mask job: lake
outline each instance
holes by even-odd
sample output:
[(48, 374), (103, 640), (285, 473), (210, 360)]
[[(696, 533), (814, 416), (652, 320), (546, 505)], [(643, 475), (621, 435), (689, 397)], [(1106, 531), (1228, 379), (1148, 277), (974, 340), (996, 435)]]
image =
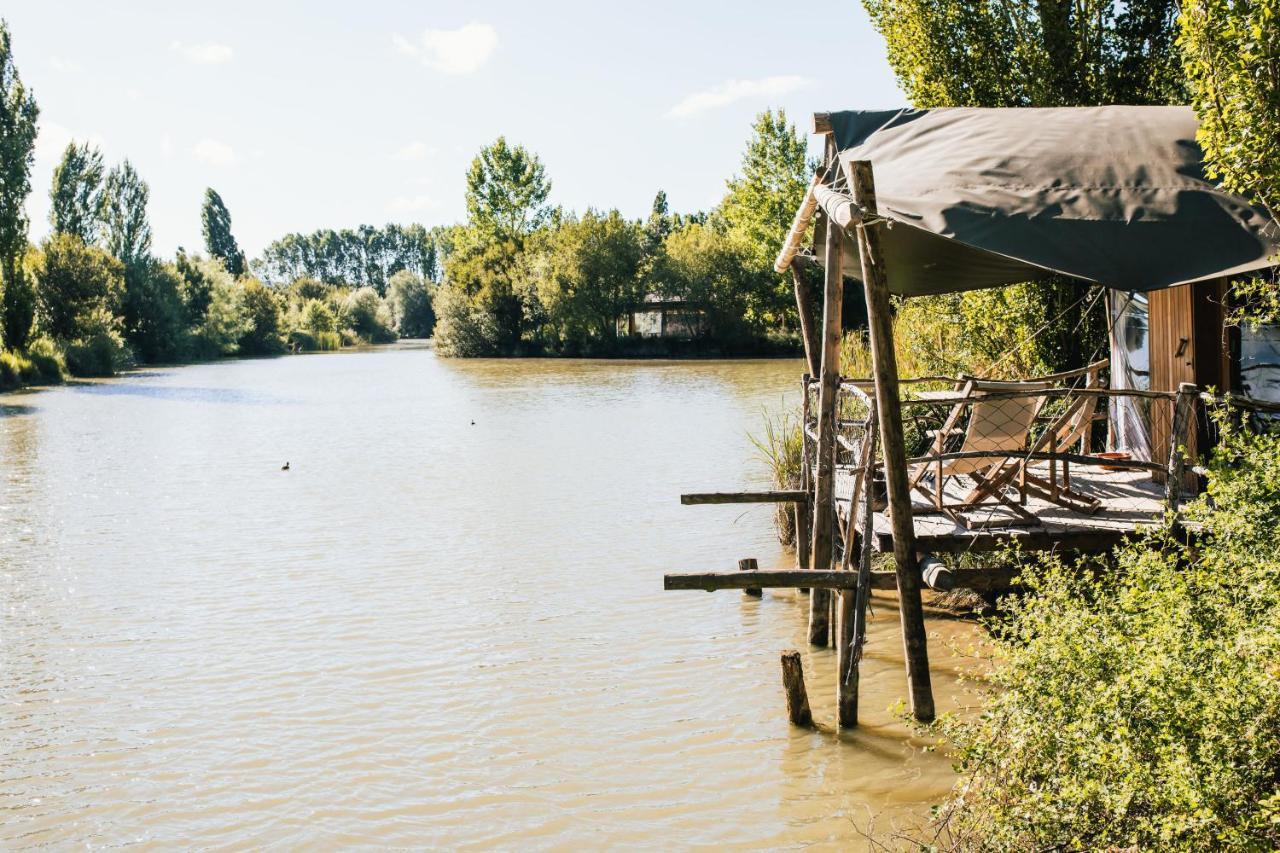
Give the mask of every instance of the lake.
[[(143, 370), (117, 379), (0, 397), (0, 846), (281, 846), (586, 847), (796, 846), (856, 843), (870, 821), (879, 834), (920, 819), (954, 782), (947, 758), (922, 747), (891, 707), (906, 694), (896, 608), (878, 598), (863, 667), (862, 728), (841, 737), (789, 727), (780, 686), (779, 650), (801, 648), (815, 716), (829, 728), (834, 722), (834, 653), (805, 645), (807, 599), (783, 590), (753, 600), (738, 593), (663, 592), (663, 572), (734, 569), (740, 557), (756, 557), (763, 569), (791, 563), (773, 535), (770, 507), (680, 507), (680, 492), (766, 487), (769, 477), (749, 439), (765, 416), (797, 405), (800, 361), (646, 362), (438, 359), (429, 347), (410, 344), (362, 351)], [(967, 699), (956, 680), (977, 633), (968, 622), (930, 620), (931, 652), (940, 711)]]

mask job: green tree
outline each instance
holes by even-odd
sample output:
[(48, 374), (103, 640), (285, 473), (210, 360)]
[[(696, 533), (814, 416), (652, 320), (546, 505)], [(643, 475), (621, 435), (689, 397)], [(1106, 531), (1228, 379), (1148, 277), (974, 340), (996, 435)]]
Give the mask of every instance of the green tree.
[(301, 325), (308, 332), (314, 336), (324, 333), (332, 333), (336, 331), (337, 325), (337, 319), (335, 313), (326, 301), (312, 298), (305, 302), (301, 314)]
[(38, 108), (33, 95), (23, 83), (13, 60), (10, 34), (7, 23), (0, 19), (0, 289), (0, 304), (5, 344), (20, 349), (27, 344), (34, 315), (35, 301), (32, 285), (25, 272), (24, 257), (26, 253), (28, 223), (23, 209), (31, 189), (31, 173), (37, 129)]
[(187, 314), (182, 296), (184, 280), (175, 265), (164, 263), (147, 255), (129, 263), (124, 267), (125, 290), (122, 309), (123, 335), (142, 362), (179, 361), (187, 355)]
[(213, 258), (220, 260), (232, 276), (238, 278), (246, 273), (245, 259), (231, 231), (231, 215), (219, 194), (211, 188), (207, 188), (202, 209), (202, 231), (207, 252)]
[(127, 266), (147, 259), (151, 248), (152, 234), (147, 215), (147, 206), (149, 198), (149, 186), (139, 176), (130, 162), (126, 159), (121, 165), (111, 170), (107, 176), (104, 189), (103, 214), (103, 226), (106, 249)]
[(551, 188), (541, 160), (522, 146), (509, 146), (501, 135), (492, 145), (484, 147), (472, 162), (466, 178), (466, 206), (471, 225), (505, 239), (518, 239), (540, 224), (546, 213), (544, 205)]
[(1184, 102), (1187, 92), (1176, 47), (1178, 0), (977, 0), (961, 3), (950, 0), (862, 0), (876, 27), (886, 39), (888, 59), (909, 99), (914, 106), (1041, 107), (1110, 104), (1164, 104)]
[(616, 341), (618, 318), (645, 296), (645, 284), (640, 274), (644, 252), (642, 232), (640, 226), (625, 220), (616, 209), (604, 214), (589, 210), (580, 219), (566, 221), (548, 235), (544, 263), (537, 264), (536, 289), (538, 298), (555, 330), (558, 342), (576, 353), (589, 348), (593, 342), (602, 342), (606, 349)]
[(674, 231), (667, 239), (661, 265), (654, 272), (655, 281), (660, 282), (665, 295), (684, 299), (706, 311), (711, 334), (716, 340), (732, 347), (742, 344), (763, 331), (761, 317), (763, 312), (750, 304), (768, 298), (774, 276), (771, 271), (761, 271), (742, 242), (710, 226), (696, 223)]
[(468, 230), (455, 235), (456, 241), (446, 263), (445, 282), (438, 290), (435, 304), (438, 321), (436, 333), (437, 349), (443, 356), (511, 355), (519, 351), (525, 326), (525, 306), (520, 279), (523, 265), (522, 250), (514, 239), (497, 239)]
[(644, 225), (644, 246), (646, 255), (652, 256), (659, 252), (663, 243), (672, 230), (674, 223), (670, 214), (667, 193), (663, 190), (659, 190), (653, 201), (650, 214)]
[(247, 278), (240, 282), (240, 307), (245, 320), (238, 343), (240, 353), (246, 355), (266, 355), (279, 353), (283, 348), (281, 308), (279, 298), (270, 288), (257, 279)]
[(54, 233), (72, 235), (87, 245), (95, 244), (100, 234), (104, 211), (104, 199), (103, 188), (105, 171), (101, 152), (87, 143), (77, 144), (71, 141), (63, 152), (62, 160), (54, 170), (50, 195), (51, 204), (49, 218)]
[[(46, 238), (33, 264), (35, 277), (39, 324), (42, 330), (58, 340), (69, 341), (81, 336), (81, 328), (92, 315), (102, 312), (112, 317), (118, 316), (125, 291), (124, 266), (107, 252), (84, 243), (77, 237), (68, 233), (58, 233)], [(95, 328), (103, 324), (94, 319)]]
[(436, 320), (429, 288), (423, 278), (406, 269), (396, 272), (388, 282), (386, 301), (391, 313), (395, 328), (401, 337), (422, 338), (430, 337), (434, 329)]
[(806, 157), (806, 143), (787, 122), (785, 112), (765, 111), (757, 117), (742, 160), (741, 174), (728, 181), (728, 192), (719, 210), (732, 236), (742, 241), (751, 263), (769, 278), (768, 298), (754, 301), (751, 309), (760, 313), (759, 319), (776, 326), (784, 324), (794, 312), (791, 278), (772, 273), (772, 265), (808, 186), (811, 169)]
[(195, 285), (187, 278), (184, 299), (189, 304), (193, 295), (203, 303), (203, 309), (194, 323), (192, 335), (195, 352), (201, 357), (214, 357), (238, 353), (242, 337), (250, 331), (250, 321), (243, 304), (244, 289), (225, 271), (220, 262), (210, 259), (199, 261), (190, 269), (197, 273)]

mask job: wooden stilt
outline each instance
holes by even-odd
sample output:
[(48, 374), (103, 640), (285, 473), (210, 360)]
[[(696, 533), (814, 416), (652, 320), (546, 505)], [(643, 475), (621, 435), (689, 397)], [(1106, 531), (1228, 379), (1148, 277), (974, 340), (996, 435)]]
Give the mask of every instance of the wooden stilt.
[[(829, 569), (832, 564), (835, 517), (833, 497), (836, 423), (835, 416), (839, 382), (839, 350), (843, 296), (842, 247), (843, 230), (828, 219), (826, 233), (825, 256), (825, 277), (821, 368), (817, 425), (818, 431), (813, 529), (812, 566), (819, 571)], [(828, 643), (830, 599), (828, 591), (815, 589), (811, 597), (809, 639), (812, 644), (823, 647)]]
[[(753, 572), (758, 570), (758, 564), (756, 558), (747, 558), (739, 560), (738, 565), (739, 571), (748, 571)], [(748, 587), (743, 590), (745, 595), (759, 598), (762, 597), (762, 588), (758, 587)]]
[(922, 721), (933, 720), (935, 712), (929, 669), (927, 643), (914, 546), (914, 530), (907, 473), (907, 458), (902, 428), (898, 373), (894, 345), (889, 291), (879, 231), (883, 225), (875, 222), (877, 207), (872, 167), (869, 161), (852, 162), (853, 199), (865, 213), (857, 229), (867, 307), (874, 377), (889, 500), (910, 704), (915, 718)]
[(805, 688), (801, 656), (798, 650), (786, 650), (781, 655), (782, 680), (786, 698), (789, 718), (792, 724), (801, 727), (813, 727), (813, 719)]
[[(810, 568), (812, 527), (812, 489), (810, 443), (807, 433), (807, 427), (810, 411), (810, 401), (809, 386), (811, 375), (806, 372), (802, 378), (802, 400), (801, 433), (802, 448), (801, 487), (807, 494), (807, 499), (795, 505), (795, 533), (796, 565), (797, 569), (806, 570)], [(807, 589), (800, 589), (801, 594), (807, 593)]]
[[(858, 464), (862, 472), (856, 477), (845, 535), (845, 550), (841, 565), (842, 570), (851, 571), (856, 545), (858, 556), (857, 588), (839, 591), (840, 608), (837, 623), (837, 700), (839, 725), (843, 728), (856, 727), (858, 717), (859, 672), (862, 644), (865, 634), (865, 616), (870, 593), (871, 543), (870, 536), (872, 529), (875, 450), (876, 441), (874, 427), (875, 407), (872, 401)], [(861, 535), (857, 534), (861, 522)]]
[(790, 266), (790, 270), (793, 280), (793, 286), (806, 360), (810, 374), (816, 376), (820, 371), (819, 348), (814, 327), (814, 317), (812, 299), (799, 262), (793, 259)]

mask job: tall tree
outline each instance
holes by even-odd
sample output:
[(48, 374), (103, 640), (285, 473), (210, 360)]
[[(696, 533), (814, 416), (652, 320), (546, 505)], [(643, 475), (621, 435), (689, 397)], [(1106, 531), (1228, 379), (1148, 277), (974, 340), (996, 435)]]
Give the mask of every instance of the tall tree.
[(466, 205), (471, 225), (507, 239), (518, 239), (540, 224), (546, 213), (544, 204), (552, 187), (541, 160), (522, 146), (510, 146), (501, 135), (492, 145), (484, 147), (472, 162), (466, 178)]
[(1184, 102), (1187, 94), (1176, 45), (1178, 0), (975, 0), (961, 3), (950, 0), (862, 0), (876, 27), (886, 39), (889, 61), (911, 103), (916, 106), (1042, 107), (1111, 104), (1163, 104)]
[(673, 221), (670, 215), (667, 195), (664, 190), (658, 190), (651, 207), (651, 212), (644, 226), (644, 245), (646, 254), (650, 256), (657, 252), (673, 228)]
[(721, 205), (720, 212), (731, 233), (745, 244), (749, 262), (772, 278), (771, 297), (758, 304), (765, 320), (776, 325), (783, 322), (794, 310), (791, 279), (772, 272), (773, 261), (807, 189), (809, 169), (805, 141), (787, 121), (784, 110), (762, 112), (756, 119), (742, 160), (741, 173), (728, 181), (728, 193)]
[(1192, 86), (1193, 102), (1201, 120), (1198, 138), (1204, 150), (1210, 177), (1220, 180), (1227, 189), (1249, 196), (1266, 206), (1280, 223), (1280, 5), (1278, 0), (1188, 0), (1184, 5), (1181, 26), (1186, 71)]
[(86, 142), (78, 145), (71, 141), (64, 150), (62, 160), (54, 170), (50, 195), (51, 204), (49, 218), (54, 233), (72, 235), (88, 245), (95, 243), (100, 233), (103, 219), (105, 169), (101, 152)]
[(139, 176), (130, 162), (126, 159), (121, 165), (111, 170), (107, 177), (104, 190), (103, 219), (106, 249), (127, 266), (138, 262), (149, 256), (151, 246), (152, 234), (147, 215), (147, 206), (149, 198), (149, 186)]
[(211, 188), (207, 188), (202, 209), (202, 231), (207, 252), (212, 257), (221, 260), (230, 274), (235, 277), (240, 277), (246, 273), (245, 259), (231, 231), (231, 215), (219, 194)]
[(31, 176), (37, 127), (38, 109), (33, 95), (23, 84), (13, 60), (8, 24), (0, 19), (0, 280), (4, 341), (9, 347), (24, 348), (29, 336), (35, 309), (34, 291), (25, 273), (22, 260), (26, 250), (28, 224), (24, 211), (25, 200), (31, 191)]

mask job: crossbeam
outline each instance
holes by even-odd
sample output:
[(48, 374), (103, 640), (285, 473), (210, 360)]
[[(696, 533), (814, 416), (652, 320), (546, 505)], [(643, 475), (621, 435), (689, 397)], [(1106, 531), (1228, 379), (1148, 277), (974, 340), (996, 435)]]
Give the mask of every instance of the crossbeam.
[[(833, 570), (816, 571), (802, 570), (773, 570), (775, 571), (682, 573), (664, 575), (664, 590), (700, 590), (709, 591), (753, 588), (811, 588), (841, 590), (857, 588), (857, 571)], [(1020, 570), (1011, 566), (972, 569), (949, 569), (945, 580), (936, 572), (925, 576), (926, 585), (941, 591), (956, 588), (967, 588), (979, 591), (1005, 590), (1013, 586)], [(873, 571), (870, 576), (870, 588), (878, 590), (892, 591), (897, 589), (896, 573), (892, 571)]]
[(731, 504), (752, 503), (796, 503), (806, 501), (809, 494), (803, 490), (773, 490), (771, 491), (692, 493), (680, 495), (680, 501), (682, 505)]

